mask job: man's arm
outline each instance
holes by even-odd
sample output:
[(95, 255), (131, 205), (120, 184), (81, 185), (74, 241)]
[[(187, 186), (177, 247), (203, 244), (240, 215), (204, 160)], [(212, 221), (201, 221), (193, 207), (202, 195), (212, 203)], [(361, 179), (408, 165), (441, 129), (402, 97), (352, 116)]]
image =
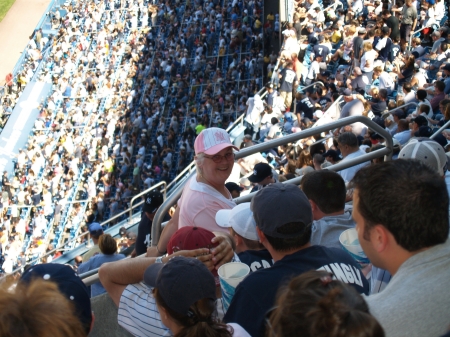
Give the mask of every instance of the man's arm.
[[(119, 306), (121, 296), (127, 285), (141, 282), (145, 271), (149, 266), (155, 263), (156, 258), (152, 257), (141, 257), (143, 258), (128, 259), (124, 259), (114, 262), (106, 263), (101, 266), (98, 273), (100, 281), (116, 305)], [(173, 254), (162, 259), (163, 263), (167, 263), (169, 259), (175, 256), (195, 257), (196, 258), (203, 262), (211, 261), (212, 256), (207, 248), (198, 249), (189, 251), (180, 251)]]

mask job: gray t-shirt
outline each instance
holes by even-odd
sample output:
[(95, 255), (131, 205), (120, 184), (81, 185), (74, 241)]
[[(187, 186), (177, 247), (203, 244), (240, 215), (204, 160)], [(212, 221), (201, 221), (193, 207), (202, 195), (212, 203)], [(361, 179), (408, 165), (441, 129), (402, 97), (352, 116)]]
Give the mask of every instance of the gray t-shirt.
[(355, 227), (355, 223), (352, 218), (351, 213), (345, 211), (343, 215), (327, 216), (319, 220), (313, 221), (312, 227), (311, 244), (314, 245), (321, 245), (330, 248), (342, 248), (339, 241), (339, 237), (343, 231)]
[(403, 263), (384, 290), (377, 294), (365, 297), (371, 313), (380, 323), (384, 329), (387, 337), (407, 337), (441, 336), (448, 330), (450, 307), (450, 292), (448, 291), (450, 284), (450, 239), (444, 244), (435, 246), (411, 257)]
[(406, 5), (404, 5), (402, 12), (402, 14), (403, 18), (401, 23), (404, 24), (408, 25), (412, 25), (415, 19), (417, 19), (417, 9), (413, 6), (409, 7)]

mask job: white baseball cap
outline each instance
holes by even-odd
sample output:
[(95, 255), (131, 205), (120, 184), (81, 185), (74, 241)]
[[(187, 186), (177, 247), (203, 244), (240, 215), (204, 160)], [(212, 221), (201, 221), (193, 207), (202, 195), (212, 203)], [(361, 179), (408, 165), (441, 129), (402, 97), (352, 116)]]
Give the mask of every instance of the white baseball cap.
[(256, 223), (253, 217), (253, 213), (250, 209), (250, 203), (243, 203), (238, 205), (232, 209), (227, 209), (219, 210), (216, 214), (215, 218), (216, 222), (220, 227), (231, 228), (239, 235), (246, 239), (256, 241), (260, 241), (256, 231)]
[(447, 170), (447, 166), (448, 157), (446, 156), (444, 148), (440, 144), (433, 140), (426, 138), (413, 138), (402, 148), (398, 156), (398, 159), (414, 159), (419, 160), (434, 169), (443, 177)]

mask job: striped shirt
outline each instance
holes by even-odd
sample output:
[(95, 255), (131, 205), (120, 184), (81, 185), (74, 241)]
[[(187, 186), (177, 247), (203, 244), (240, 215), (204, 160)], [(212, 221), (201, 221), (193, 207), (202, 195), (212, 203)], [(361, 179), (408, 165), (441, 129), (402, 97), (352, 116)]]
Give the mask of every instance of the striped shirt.
[(120, 300), (118, 312), (118, 324), (135, 336), (140, 337), (144, 337), (153, 336), (157, 337), (162, 336), (172, 336), (170, 330), (163, 325), (152, 293), (152, 289), (141, 283), (128, 285), (123, 292)]
[[(128, 285), (125, 289), (120, 299), (118, 314), (118, 324), (137, 337), (149, 337), (172, 336), (171, 331), (163, 325), (161, 321), (159, 312), (158, 312), (155, 299), (152, 293), (152, 289), (141, 283)], [(233, 329), (233, 337), (251, 337), (244, 328), (234, 322), (226, 324)], [(222, 309), (222, 302), (219, 298), (216, 302), (217, 314), (221, 321), (224, 315)]]

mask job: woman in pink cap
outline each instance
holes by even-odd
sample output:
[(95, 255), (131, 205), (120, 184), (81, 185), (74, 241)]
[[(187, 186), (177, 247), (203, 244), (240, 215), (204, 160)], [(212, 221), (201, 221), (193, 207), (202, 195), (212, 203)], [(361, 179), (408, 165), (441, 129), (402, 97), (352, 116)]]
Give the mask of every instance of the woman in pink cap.
[(194, 145), (197, 174), (188, 181), (185, 186), (181, 197), (178, 202), (178, 206), (172, 218), (166, 226), (163, 231), (157, 246), (149, 249), (147, 256), (157, 256), (161, 255), (165, 252), (167, 244), (172, 235), (180, 228), (187, 226), (201, 227), (213, 232), (221, 232), (226, 233), (223, 228), (218, 226), (215, 221), (215, 216), (218, 210), (225, 209), (231, 209), (236, 205), (231, 195), (225, 186), (226, 181), (230, 175), (234, 164), (234, 154), (233, 149), (238, 151), (238, 148), (233, 145), (227, 132), (222, 129), (213, 127), (203, 130), (197, 137)]

